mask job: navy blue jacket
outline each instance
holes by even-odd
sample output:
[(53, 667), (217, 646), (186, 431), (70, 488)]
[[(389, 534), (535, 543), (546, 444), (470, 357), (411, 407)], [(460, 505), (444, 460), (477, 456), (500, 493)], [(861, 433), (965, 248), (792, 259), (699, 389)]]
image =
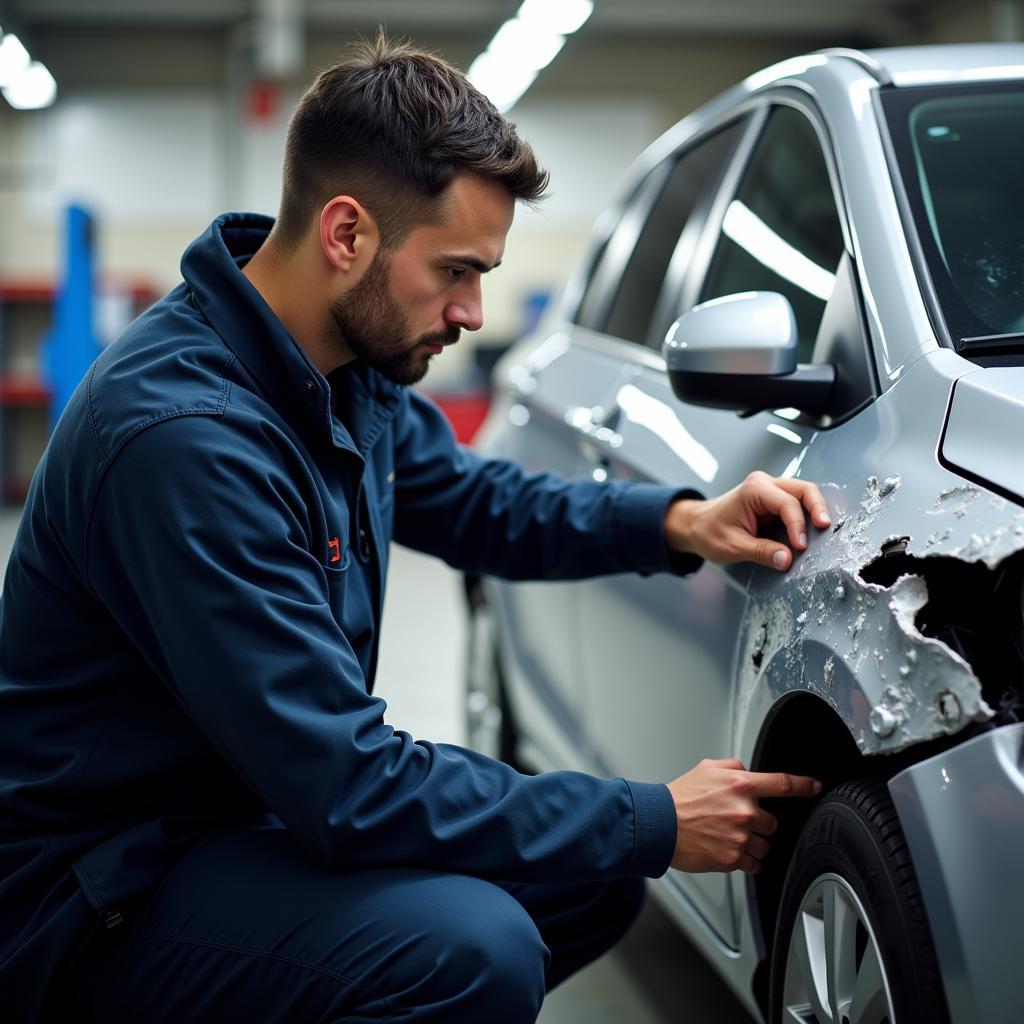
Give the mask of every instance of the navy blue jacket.
[(661, 522), (674, 491), (649, 485), (568, 481), (483, 457), (459, 445), (431, 402), (356, 363), (324, 379), (239, 270), (270, 230), (267, 217), (226, 214), (188, 249), (182, 263), (184, 281), (138, 320), (95, 363), (62, 417), (32, 484), (6, 578), (0, 618), (0, 1006), (30, 1019), (53, 966), (82, 931), (116, 917), (158, 881), (183, 850), (214, 829), (253, 824), (286, 829), (330, 864), (419, 865), (504, 879), (559, 881), (664, 873), (670, 861), (677, 829), (667, 787), (558, 771), (531, 778), (460, 747), (419, 742), (383, 723), (384, 702), (371, 693), (390, 540), (439, 556), (458, 569), (513, 578), (571, 578), (629, 570), (649, 572), (670, 568)]

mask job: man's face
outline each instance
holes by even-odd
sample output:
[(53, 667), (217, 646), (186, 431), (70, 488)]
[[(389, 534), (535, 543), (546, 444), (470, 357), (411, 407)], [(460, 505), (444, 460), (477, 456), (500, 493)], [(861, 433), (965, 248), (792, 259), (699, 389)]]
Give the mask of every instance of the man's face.
[(445, 193), (442, 222), (414, 227), (399, 248), (389, 252), (378, 250), (366, 271), (351, 289), (329, 307), (333, 326), (353, 354), (397, 384), (410, 385), (424, 378), (431, 358), (459, 340), (461, 329), (478, 330), (483, 324), (481, 276), (500, 263), (513, 213), (514, 201), (502, 185), (471, 174), (460, 174)]

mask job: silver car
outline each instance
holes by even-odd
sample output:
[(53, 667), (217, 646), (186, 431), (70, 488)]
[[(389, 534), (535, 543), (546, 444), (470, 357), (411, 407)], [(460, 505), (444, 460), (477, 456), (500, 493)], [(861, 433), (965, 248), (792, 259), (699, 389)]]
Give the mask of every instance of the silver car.
[(485, 451), (572, 475), (653, 481), (717, 495), (757, 469), (819, 482), (830, 504), (834, 526), (814, 535), (789, 572), (706, 565), (690, 578), (619, 576), (570, 585), (466, 581), (472, 619), (467, 710), (473, 744), (534, 770), (568, 767), (644, 780), (671, 780), (703, 758), (737, 757), (753, 770), (786, 770), (823, 779), (826, 796), (772, 808), (783, 823), (761, 875), (670, 873), (652, 889), (757, 1019), (847, 1024), (1021, 1021), (1018, 931), (1024, 916), (1024, 670), (1024, 45), (815, 52), (760, 72), (679, 123), (639, 158), (617, 204), (605, 213), (557, 310), (497, 366), (493, 409), (479, 443)]

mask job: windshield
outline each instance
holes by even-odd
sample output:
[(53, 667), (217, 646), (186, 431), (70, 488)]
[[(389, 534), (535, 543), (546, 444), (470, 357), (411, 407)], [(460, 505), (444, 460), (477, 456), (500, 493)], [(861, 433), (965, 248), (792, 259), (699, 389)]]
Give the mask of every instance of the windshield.
[(1021, 363), (1024, 352), (1024, 132), (1024, 85), (1007, 85), (883, 90), (882, 102), (927, 267), (952, 344), (967, 357), (990, 356), (1001, 362)]

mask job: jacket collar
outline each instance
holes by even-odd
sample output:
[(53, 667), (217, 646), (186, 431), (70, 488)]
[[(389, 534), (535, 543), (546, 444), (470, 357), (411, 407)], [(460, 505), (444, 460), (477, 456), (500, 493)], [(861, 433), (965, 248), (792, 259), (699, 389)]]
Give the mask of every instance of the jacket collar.
[(353, 364), (342, 371), (348, 380), (350, 397), (347, 430), (332, 414), (330, 385), (241, 270), (269, 234), (274, 219), (259, 214), (227, 213), (217, 218), (186, 250), (181, 263), (182, 275), (204, 317), (285, 415), (301, 417), (315, 432), (338, 447), (354, 449), (365, 456), (399, 404), (402, 389), (368, 367)]

